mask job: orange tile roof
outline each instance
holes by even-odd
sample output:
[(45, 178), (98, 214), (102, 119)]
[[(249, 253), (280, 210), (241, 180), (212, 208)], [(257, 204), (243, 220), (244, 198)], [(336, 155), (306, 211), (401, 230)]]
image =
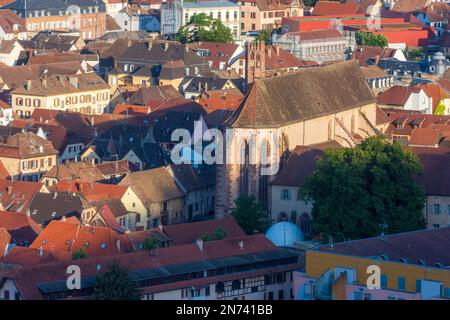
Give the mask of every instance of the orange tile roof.
[(36, 182), (17, 181), (5, 180), (0, 180), (0, 204), (3, 210), (9, 211), (26, 212), (27, 208), (28, 208), (31, 201), (37, 192), (38, 193), (43, 188), (43, 184)]
[(239, 106), (244, 98), (244, 95), (237, 89), (224, 89), (226, 90), (221, 90), (207, 91), (201, 94), (197, 101), (201, 105), (206, 109), (208, 113), (212, 112), (216, 110), (236, 110)]
[(130, 252), (132, 251), (132, 247), (127, 236), (114, 231), (109, 228), (101, 227), (85, 226), (71, 222), (58, 221), (54, 220), (46, 227), (30, 246), (33, 249), (39, 249), (42, 247), (43, 251), (72, 253), (83, 248), (86, 252), (88, 257), (95, 257)]
[(2, 227), (0, 227), (0, 261), (2, 257), (2, 256), (5, 252), (6, 248), (10, 243), (11, 239), (11, 235), (8, 232), (6, 228)]
[(10, 251), (4, 258), (2, 261), (3, 263), (12, 264), (23, 266), (32, 266), (42, 264), (59, 262), (71, 260), (71, 255), (66, 252), (46, 251), (29, 247), (15, 246)]
[(93, 182), (84, 182), (69, 180), (63, 180), (56, 184), (55, 187), (58, 192), (62, 192), (79, 193), (83, 194), (87, 201), (92, 202), (110, 199), (121, 199), (125, 193), (128, 189), (128, 186), (120, 185), (116, 185)]

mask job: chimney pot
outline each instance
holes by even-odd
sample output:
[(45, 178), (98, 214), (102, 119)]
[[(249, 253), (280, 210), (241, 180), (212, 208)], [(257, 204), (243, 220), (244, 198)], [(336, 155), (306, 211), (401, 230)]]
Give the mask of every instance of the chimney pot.
[(203, 241), (202, 239), (198, 239), (197, 241), (196, 239), (196, 243), (200, 251), (203, 252)]

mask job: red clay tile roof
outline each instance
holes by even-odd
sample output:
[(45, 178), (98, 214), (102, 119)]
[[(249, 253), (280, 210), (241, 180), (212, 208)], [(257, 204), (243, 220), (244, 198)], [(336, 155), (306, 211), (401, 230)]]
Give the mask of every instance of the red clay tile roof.
[(7, 179), (11, 176), (10, 175), (6, 168), (1, 160), (0, 161), (0, 179)]
[[(245, 255), (260, 252), (268, 252), (278, 249), (263, 234), (222, 240), (205, 242), (203, 246), (203, 251), (200, 251), (196, 244), (189, 244), (176, 247), (169, 247), (152, 250), (150, 255), (148, 251), (141, 251), (125, 254), (121, 254), (109, 256), (100, 256), (93, 258), (81, 259), (77, 261), (77, 265), (83, 270), (83, 277), (95, 276), (102, 272), (115, 261), (124, 268), (133, 271), (155, 268), (168, 265), (173, 265), (206, 260)], [(68, 265), (73, 264), (72, 260), (70, 262), (47, 264), (20, 268), (9, 271), (3, 278), (13, 279), (24, 299), (44, 299), (37, 286), (39, 283), (48, 283), (67, 279), (66, 269)], [(242, 249), (239, 243), (243, 244)]]
[(404, 106), (412, 93), (416, 93), (420, 92), (420, 88), (412, 86), (393, 86), (379, 95), (377, 98), (377, 104), (396, 106)]
[(407, 0), (399, 0), (395, 2), (391, 10), (396, 12), (409, 13), (420, 11), (426, 7), (428, 6), (431, 1), (429, 0), (413, 0), (415, 1)]
[(68, 180), (63, 180), (55, 185), (56, 191), (61, 192), (79, 193), (83, 194), (87, 201), (92, 202), (110, 199), (121, 199), (122, 197), (128, 189), (128, 186), (120, 185), (107, 184), (94, 182), (93, 183)]
[(423, 89), (427, 96), (432, 98), (432, 104), (433, 102), (432, 110), (433, 114), (436, 110), (437, 106), (441, 100), (446, 99), (450, 99), (450, 95), (443, 89), (438, 85), (433, 83), (430, 83), (426, 84), (420, 84), (415, 86)]
[(341, 3), (337, 1), (318, 1), (314, 7), (312, 14), (315, 16), (337, 15), (360, 14), (364, 14), (365, 10), (360, 7), (358, 3)]
[(445, 116), (431, 115), (419, 113), (410, 112), (402, 110), (394, 109), (383, 109), (386, 115), (391, 119), (391, 123), (388, 128), (386, 133), (389, 134), (405, 135), (407, 136), (411, 135), (413, 129), (418, 127), (423, 128), (434, 126), (440, 124), (450, 124), (450, 116)]
[(276, 46), (265, 46), (265, 62), (267, 70), (284, 69), (300, 67), (301, 63), (294, 55), (283, 49)]
[(33, 249), (39, 249), (42, 247), (43, 251), (72, 253), (83, 248), (89, 257), (93, 257), (131, 252), (132, 248), (128, 239), (124, 234), (118, 233), (109, 228), (100, 227), (86, 226), (69, 222), (59, 221), (53, 220), (49, 224), (41, 233), (29, 247)]
[(37, 156), (53, 155), (58, 153), (54, 148), (52, 144), (49, 140), (42, 138), (32, 132), (21, 132), (7, 138), (4, 142), (0, 143), (0, 157), (3, 157), (19, 159), (35, 158)]
[(206, 109), (208, 113), (218, 110), (236, 110), (239, 106), (244, 98), (244, 95), (237, 89), (226, 89), (222, 90), (207, 91), (202, 93), (199, 96), (196, 101)]
[(151, 107), (147, 106), (134, 105), (124, 104), (117, 104), (114, 110), (113, 114), (130, 115), (136, 115), (149, 114), (151, 111)]
[(207, 233), (211, 236), (218, 227), (225, 231), (225, 239), (229, 239), (239, 237), (244, 237), (245, 233), (235, 221), (233, 218), (225, 218), (223, 219), (217, 219), (199, 222), (177, 224), (171, 225), (163, 226), (163, 232), (173, 241), (176, 246), (195, 243), (195, 241)]
[(0, 204), (3, 209), (7, 211), (23, 212), (25, 213), (29, 206), (31, 201), (34, 197), (36, 193), (40, 192), (43, 187), (43, 183), (34, 182), (18, 181), (4, 180), (0, 180)]
[(30, 218), (25, 213), (0, 211), (0, 227), (6, 229), (11, 236), (12, 240), (16, 243), (26, 243), (30, 244), (37, 237), (41, 231), (40, 227)]
[(3, 263), (24, 266), (33, 266), (41, 264), (52, 263), (66, 261), (71, 261), (71, 256), (68, 252), (46, 251), (29, 247), (15, 246), (10, 251), (4, 258), (2, 261)]
[(11, 236), (8, 232), (6, 228), (2, 227), (0, 227), (0, 262), (2, 259), (2, 257), (4, 254), (8, 245), (10, 244), (11, 240)]
[[(416, 128), (412, 130), (411, 136), (409, 142), (409, 146), (428, 146), (433, 147), (431, 146), (437, 147), (442, 139), (444, 138), (443, 133), (439, 130), (433, 129), (431, 126), (426, 128)], [(450, 134), (450, 124), (449, 127), (449, 136)]]

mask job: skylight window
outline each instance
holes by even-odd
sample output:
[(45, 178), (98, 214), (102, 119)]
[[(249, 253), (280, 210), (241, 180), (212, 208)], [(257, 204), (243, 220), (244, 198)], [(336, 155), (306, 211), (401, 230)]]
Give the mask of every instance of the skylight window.
[(106, 243), (102, 243), (101, 246), (102, 249), (106, 249), (107, 246)]

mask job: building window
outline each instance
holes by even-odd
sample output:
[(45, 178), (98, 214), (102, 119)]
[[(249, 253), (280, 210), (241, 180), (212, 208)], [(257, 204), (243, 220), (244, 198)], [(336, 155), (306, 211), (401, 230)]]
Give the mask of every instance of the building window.
[(284, 189), (282, 190), (281, 191), (281, 200), (290, 200), (291, 198), (291, 197), (289, 189)]
[(434, 204), (433, 207), (433, 213), (436, 214), (440, 214), (440, 204)]
[(416, 280), (416, 292), (421, 292), (421, 280)]
[(387, 288), (387, 276), (383, 274), (381, 276), (381, 288)]
[(405, 278), (403, 277), (398, 277), (397, 284), (398, 289), (401, 290), (405, 290)]

